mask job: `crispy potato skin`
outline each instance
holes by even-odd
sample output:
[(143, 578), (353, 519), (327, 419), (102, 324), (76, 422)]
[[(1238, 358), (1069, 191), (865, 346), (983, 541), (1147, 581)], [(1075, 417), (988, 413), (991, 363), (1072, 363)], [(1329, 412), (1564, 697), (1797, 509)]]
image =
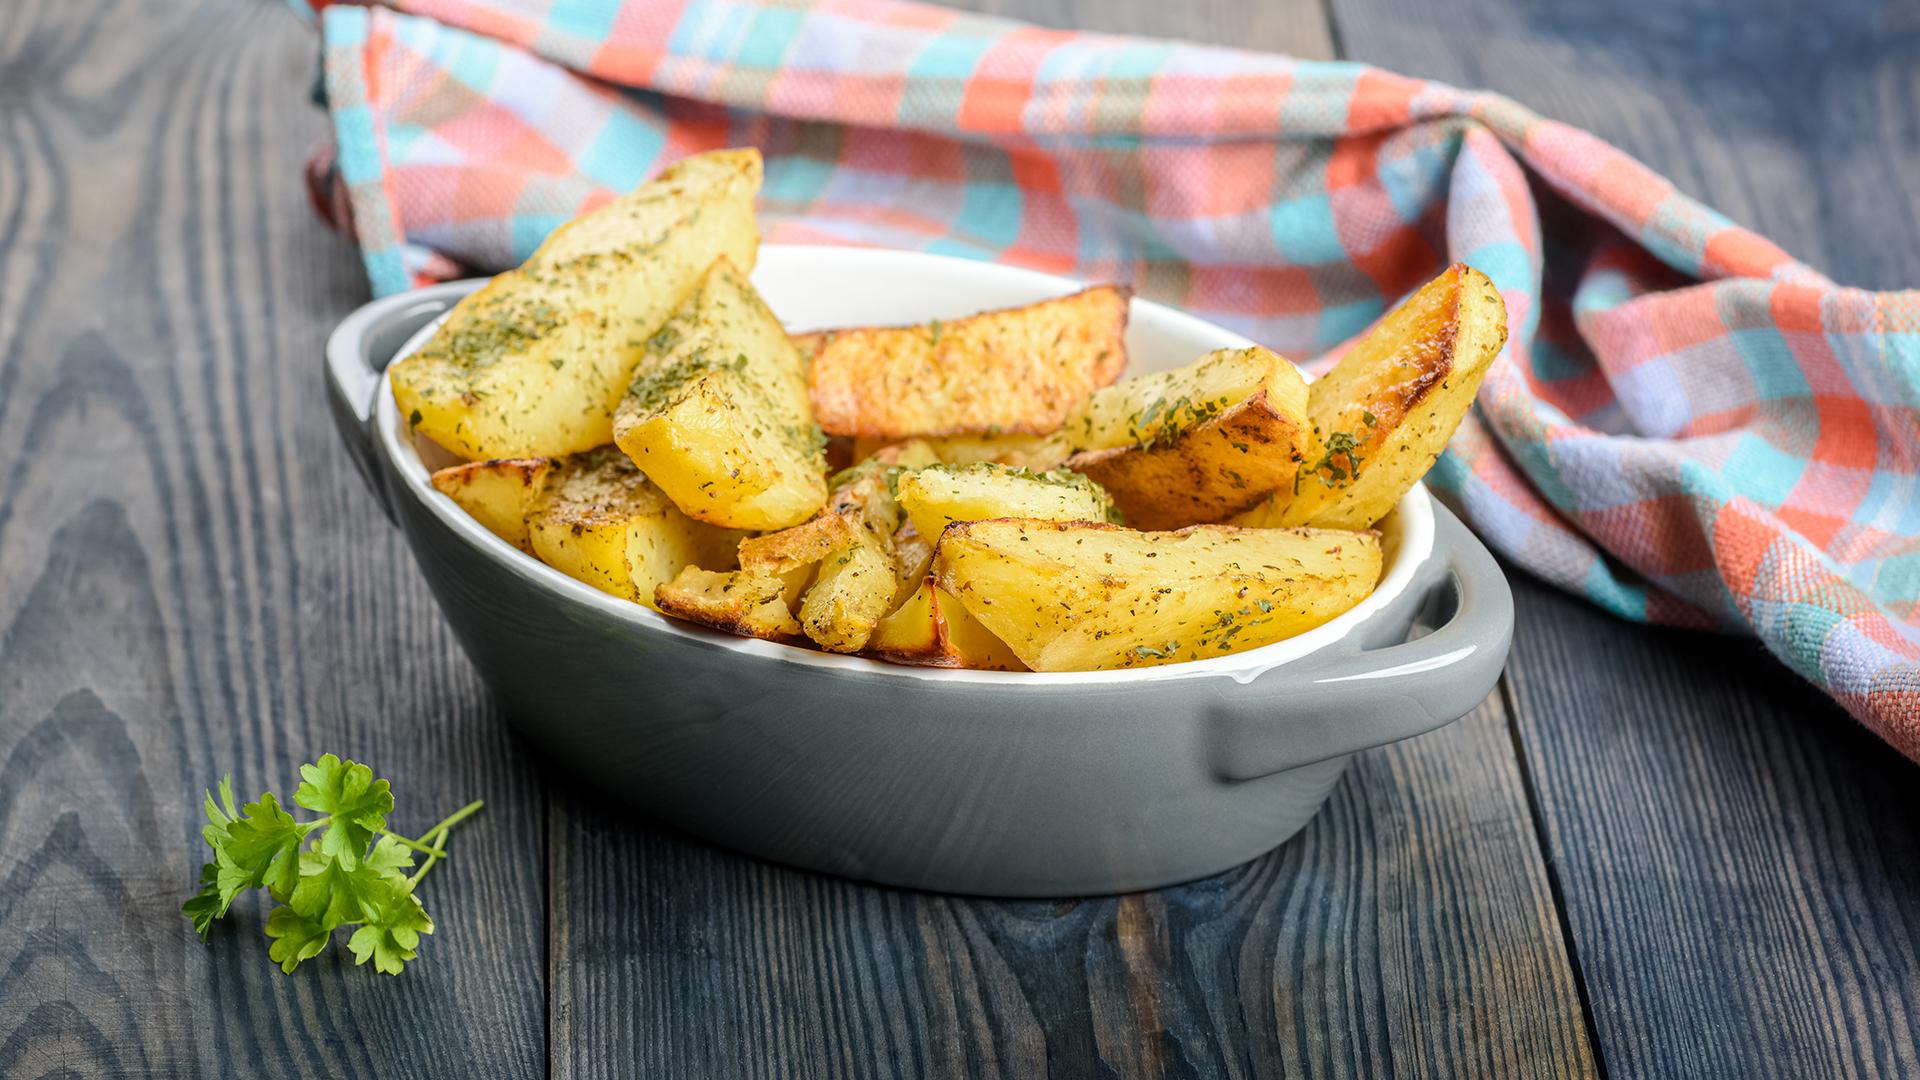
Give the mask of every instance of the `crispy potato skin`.
[(935, 580), (1034, 671), (1076, 671), (1145, 666), (1226, 655), (1293, 636), (1336, 617), (1368, 594), (1378, 581), (1383, 559), (1378, 533), (1334, 530), (1260, 530), (1208, 524), (1176, 532), (1145, 533), (1101, 524), (1004, 519), (952, 525), (942, 536), (935, 562)]
[(421, 434), (465, 460), (559, 455), (591, 450), (612, 440), (612, 415), (646, 341), (693, 287), (717, 254), (751, 268), (759, 243), (752, 205), (763, 171), (758, 151), (743, 149), (699, 155), (681, 161), (635, 191), (554, 231), (522, 267), (500, 275), (458, 303), (444, 325), (420, 350), (393, 365), (390, 376), (399, 410)]
[(940, 466), (925, 468), (901, 476), (897, 483), (897, 500), (919, 535), (937, 537), (953, 522), (1006, 517), (1021, 517), (1048, 520), (1107, 520), (1113, 505), (1098, 485), (1067, 474), (1035, 474), (1007, 467), (983, 463), (966, 466)]
[(503, 539), (532, 555), (526, 516), (543, 491), (555, 463), (550, 458), (524, 458), (473, 462), (437, 470), (430, 477), (434, 487), (451, 498), (478, 522)]
[(996, 432), (1042, 435), (1054, 431), (1087, 394), (1116, 380), (1126, 366), (1125, 333), (1131, 291), (1123, 287), (1101, 286), (1040, 303), (917, 326), (892, 328), (853, 328), (802, 334), (795, 340), (808, 357), (810, 392), (818, 421), (828, 434), (896, 439)]
[(654, 606), (657, 585), (672, 580), (689, 564), (721, 569), (731, 565), (740, 534), (701, 523), (685, 516), (614, 447), (606, 448), (561, 460), (525, 517), (531, 549), (545, 563), (610, 594)]
[(1491, 281), (1479, 271), (1457, 263), (1398, 308), (1347, 353), (1330, 373), (1310, 386), (1308, 447), (1296, 491), (1283, 490), (1234, 520), (1242, 525), (1365, 528), (1380, 520), (1429, 469), (1472, 404), (1480, 382), (1507, 339), (1505, 305)]
[(794, 527), (743, 540), (737, 550), (741, 568), (772, 573), (784, 573), (820, 562), (829, 555), (853, 542), (856, 525), (849, 519), (837, 514), (826, 514)]
[(1303, 416), (1289, 416), (1273, 408), (1268, 394), (1263, 391), (1181, 436), (1173, 445), (1118, 448), (1083, 452), (1070, 457), (1065, 466), (1090, 477), (1107, 490), (1128, 524), (1143, 530), (1161, 531), (1220, 521), (1245, 509), (1277, 489), (1290, 486), (1301, 462), (1306, 433)]
[(786, 528), (806, 520), (821, 508), (827, 496), (824, 455), (812, 418), (798, 351), (744, 276), (722, 255), (675, 314), (652, 337), (614, 416), (613, 437), (622, 450), (691, 517), (724, 527), (760, 530)]
[(1086, 451), (1069, 458), (1065, 466), (1088, 476), (1105, 488), (1129, 525), (1152, 532), (1220, 521), (1246, 509), (1276, 490), (1291, 489), (1308, 441), (1308, 385), (1289, 361), (1265, 350), (1258, 350), (1268, 364), (1268, 377), (1254, 394), (1185, 429), (1160, 429), (1146, 445)]
[(791, 614), (787, 582), (777, 575), (745, 571), (711, 571), (689, 565), (670, 582), (661, 583), (654, 592), (655, 606), (664, 613), (738, 635), (793, 643), (801, 639), (801, 627)]

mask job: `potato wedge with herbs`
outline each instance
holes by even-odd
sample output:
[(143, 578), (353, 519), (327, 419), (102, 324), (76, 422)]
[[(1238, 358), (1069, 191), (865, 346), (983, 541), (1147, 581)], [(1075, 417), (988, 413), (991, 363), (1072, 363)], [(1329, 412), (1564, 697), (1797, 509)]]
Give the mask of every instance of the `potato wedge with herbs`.
[(824, 441), (810, 414), (799, 356), (783, 328), (740, 273), (723, 256), (677, 312), (652, 337), (613, 419), (616, 444), (689, 516), (723, 527), (761, 530), (780, 529), (804, 522), (826, 502)]
[(751, 571), (713, 571), (691, 566), (684, 568), (672, 581), (660, 584), (654, 592), (655, 606), (664, 613), (736, 634), (777, 641), (797, 641), (801, 636), (801, 628), (790, 609), (793, 590), (790, 581), (776, 574)]
[(935, 580), (1034, 671), (1078, 671), (1154, 665), (1227, 655), (1297, 635), (1346, 611), (1375, 588), (1383, 557), (1378, 533), (1315, 529), (1265, 530), (1206, 525), (1170, 533), (1144, 533), (1107, 525), (1010, 519), (956, 524), (943, 534), (935, 560)]
[(876, 624), (885, 616), (897, 590), (897, 573), (891, 552), (862, 535), (863, 539), (834, 553), (821, 562), (816, 577), (802, 599), (799, 615), (800, 625), (808, 637), (828, 651), (856, 652), (865, 646)]
[(551, 458), (522, 458), (473, 462), (441, 469), (432, 474), (431, 481), (436, 489), (447, 495), (472, 517), (491, 532), (525, 551), (533, 553), (525, 518), (544, 490), (554, 464)]
[(854, 541), (857, 526), (854, 521), (836, 514), (824, 514), (800, 525), (743, 540), (737, 550), (741, 569), (764, 573), (783, 574), (814, 565)]
[[(912, 441), (931, 454), (934, 463), (957, 465), (984, 463), (1002, 464), (1039, 471), (1051, 470), (1061, 465), (1074, 450), (1058, 432), (1046, 435), (967, 435), (921, 438)], [(899, 444), (885, 439), (858, 439), (853, 441), (853, 453), (856, 461)]]
[(683, 514), (615, 447), (606, 448), (559, 460), (525, 518), (532, 552), (549, 566), (613, 595), (654, 607), (656, 587), (677, 577), (688, 565), (720, 570), (731, 566), (742, 534), (696, 521)]
[(899, 555), (893, 542), (904, 518), (890, 486), (903, 467), (898, 461), (915, 459), (919, 452), (908, 446), (893, 452), (885, 452), (835, 476), (827, 514), (844, 522), (851, 539), (821, 560), (818, 571), (801, 602), (798, 616), (808, 638), (830, 651), (855, 652), (863, 648), (878, 621), (888, 613), (900, 591)]
[(902, 513), (890, 490), (890, 478), (901, 466), (892, 463), (918, 455), (911, 446), (903, 446), (863, 462), (835, 476), (825, 512), (799, 525), (742, 541), (737, 552), (742, 571), (759, 575), (780, 575), (791, 583), (799, 573), (813, 575), (797, 607), (802, 631), (814, 642), (833, 651), (857, 652), (903, 590), (894, 537), (902, 525)]
[(1131, 291), (1123, 287), (1103, 286), (1035, 304), (909, 327), (840, 329), (799, 335), (796, 340), (808, 359), (810, 393), (821, 428), (832, 434), (896, 439), (987, 432), (1043, 435), (1054, 430), (1089, 393), (1114, 381), (1126, 367), (1125, 333)]
[(962, 466), (932, 466), (901, 475), (896, 482), (896, 499), (920, 536), (938, 538), (951, 523), (1009, 517), (1059, 521), (1110, 521), (1114, 506), (1099, 485), (1081, 474), (1065, 471), (1038, 473), (988, 462)]
[(909, 665), (1016, 671), (1027, 670), (1011, 650), (968, 613), (964, 605), (927, 578), (899, 607), (879, 622), (869, 639), (867, 651), (884, 659)]
[(394, 364), (389, 375), (400, 414), (434, 442), (465, 460), (554, 455), (586, 451), (613, 441), (613, 414), (645, 344), (719, 255), (751, 268), (759, 240), (752, 208), (763, 170), (757, 150), (743, 149), (702, 154), (683, 160), (632, 192), (555, 230), (520, 268), (502, 274), (458, 303), (443, 326), (420, 350)]
[(1382, 519), (1435, 462), (1474, 400), (1480, 382), (1507, 339), (1505, 304), (1491, 281), (1479, 271), (1457, 263), (1391, 313), (1309, 389), (1310, 437), (1298, 482), (1234, 520), (1253, 527), (1308, 526), (1363, 529)]
[[(1195, 363), (1190, 380), (1170, 379), (1156, 387), (1163, 393), (1184, 383), (1208, 394), (1197, 406), (1191, 398), (1157, 396), (1138, 413), (1130, 414), (1126, 426), (1145, 435), (1140, 445), (1082, 451), (1067, 460), (1066, 467), (1090, 477), (1105, 488), (1130, 525), (1154, 532), (1219, 521), (1246, 509), (1271, 492), (1292, 487), (1307, 442), (1308, 386), (1292, 363), (1268, 350), (1256, 348), (1212, 354)], [(1244, 385), (1245, 372), (1260, 366), (1266, 371), (1249, 394), (1221, 407), (1221, 391)]]
[(1268, 350), (1257, 348), (1216, 350), (1178, 368), (1135, 376), (1093, 393), (1070, 413), (1057, 436), (1075, 452), (1171, 443), (1179, 434), (1214, 418), (1235, 404), (1268, 389), (1281, 399), (1291, 399), (1292, 392), (1276, 369), (1289, 363)]

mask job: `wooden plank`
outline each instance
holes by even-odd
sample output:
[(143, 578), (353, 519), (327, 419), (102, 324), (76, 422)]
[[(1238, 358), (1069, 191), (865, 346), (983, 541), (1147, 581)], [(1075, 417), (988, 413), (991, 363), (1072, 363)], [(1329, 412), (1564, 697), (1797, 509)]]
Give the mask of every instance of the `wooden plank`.
[(1753, 642), (1612, 624), (1572, 599), (1532, 585), (1522, 607), (1508, 676), (1606, 1066), (1613, 1075), (1715, 1077), (1792, 1076), (1907, 1077), (1920, 1065), (1920, 804), (1913, 797), (1915, 767), (1843, 716), (1811, 687), (1784, 675)]
[[(1913, 766), (1856, 728), (1841, 711), (1749, 643), (1631, 627), (1530, 582), (1518, 582), (1520, 620), (1507, 679), (1608, 1071), (1618, 1075), (1757, 1076), (1896, 1076), (1920, 1073), (1920, 879)], [(1920, 23), (1912, 6), (1849, 3), (1807, 11), (1778, 4), (1681, 12), (1658, 0), (1520, 8), (1500, 0), (1334, 0), (1339, 32), (1353, 57), (1466, 85), (1486, 85), (1600, 134), (1842, 281), (1890, 287), (1920, 284), (1920, 154), (1908, 105), (1920, 90), (1920, 67), (1911, 63)]]
[(1613, 142), (1730, 217), (1761, 232), (1843, 283), (1872, 288), (1910, 288), (1920, 279), (1920, 203), (1913, 198), (1920, 160), (1911, 104), (1920, 96), (1920, 6), (1871, 0), (1810, 6), (1792, 0), (1675, 4), (1667, 0), (1617, 0), (1607, 3), (1522, 4), (1506, 0), (1330, 0), (1345, 56), (1409, 74), (1504, 92), (1547, 116), (1581, 126)]
[(1531, 1077), (1596, 1075), (1499, 699), (1456, 725), (1409, 743), (1361, 755), (1320, 816), (1293, 842), (1249, 865), (1205, 881), (1153, 893), (1085, 900), (997, 902), (872, 887), (761, 863), (665, 830), (593, 798), (556, 797), (549, 843), (553, 861), (554, 1076), (872, 1077), (917, 1076), (1100, 1076)]
[[(319, 390), (320, 345), (332, 324), (365, 296), (351, 248), (316, 225), (297, 178), (301, 159), (325, 123), (308, 101), (315, 52), (311, 36), (279, 6), (236, 0), (104, 5), (22, 0), (0, 22), (0, 487), (0, 1075), (254, 1076), (535, 1075), (544, 1065), (543, 788), (456, 650), (404, 550), (339, 450)], [(205, 852), (197, 834), (198, 792), (230, 769), (243, 790), (288, 789), (298, 762), (330, 750), (368, 761), (395, 782), (402, 826), (419, 826), (477, 796), (490, 802), (423, 889), (440, 931), (400, 980), (353, 967), (342, 945), (289, 978), (268, 962), (258, 906), (242, 904), (204, 947), (178, 912)]]

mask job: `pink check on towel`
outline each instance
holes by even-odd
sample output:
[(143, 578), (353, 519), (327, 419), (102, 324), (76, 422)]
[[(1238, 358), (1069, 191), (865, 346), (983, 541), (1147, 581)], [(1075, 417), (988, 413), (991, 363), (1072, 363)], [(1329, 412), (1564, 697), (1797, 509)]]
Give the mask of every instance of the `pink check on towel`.
[(1450, 259), (1478, 266), (1503, 290), (1513, 326), (1508, 347), (1429, 482), (1494, 548), (1537, 575), (1626, 618), (1749, 633), (1910, 758), (1920, 750), (1920, 293), (1841, 288), (1594, 137), (1503, 99), (1344, 63), (1318, 63), (1203, 46), (1048, 30), (893, 0), (389, 0), (391, 7), (329, 6), (318, 12), (335, 144), (311, 169), (322, 212), (357, 237), (376, 293), (516, 264), (553, 228), (691, 151), (751, 143), (768, 157), (762, 212), (770, 240), (907, 247), (1031, 266), (1092, 281), (1121, 281), (1299, 358), (1330, 356)]

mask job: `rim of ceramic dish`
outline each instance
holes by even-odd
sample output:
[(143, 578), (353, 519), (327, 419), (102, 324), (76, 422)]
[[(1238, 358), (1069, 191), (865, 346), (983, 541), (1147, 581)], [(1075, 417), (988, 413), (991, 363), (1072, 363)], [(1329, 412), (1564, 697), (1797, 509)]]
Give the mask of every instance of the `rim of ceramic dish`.
[[(493, 534), (432, 485), (429, 470), (399, 414), (390, 383), (382, 373), (373, 416), (376, 441), (405, 484), (408, 496), (427, 507), (442, 525), (508, 569), (555, 594), (556, 599), (591, 607), (640, 627), (729, 650), (742, 655), (834, 671), (881, 675), (933, 683), (1039, 687), (1135, 683), (1224, 676), (1244, 684), (1342, 641), (1408, 589), (1422, 565), (1434, 555), (1434, 525), (1430, 499), (1423, 483), (1414, 485), (1395, 507), (1388, 533), (1389, 560), (1378, 586), (1359, 604), (1326, 623), (1290, 638), (1225, 656), (1148, 667), (1082, 672), (1005, 672), (903, 665), (730, 634), (671, 618), (641, 604), (612, 596), (554, 569)], [(950, 283), (984, 282), (1030, 294), (1027, 303), (1084, 289), (1085, 283), (1047, 273), (964, 258), (911, 251), (833, 246), (763, 245), (751, 279), (771, 295), (769, 303), (778, 315), (779, 282), (795, 274), (817, 281), (837, 264), (867, 271), (897, 271), (906, 278), (925, 277), (930, 271)], [(1149, 334), (1187, 338), (1199, 345), (1198, 351), (1252, 346), (1250, 339), (1167, 306), (1136, 297), (1131, 301), (1129, 338)], [(437, 318), (410, 337), (387, 366), (416, 350), (441, 322)], [(889, 324), (884, 314), (861, 319), (867, 324)], [(797, 332), (817, 328), (797, 319), (789, 328)], [(953, 318), (975, 313), (954, 310)]]

